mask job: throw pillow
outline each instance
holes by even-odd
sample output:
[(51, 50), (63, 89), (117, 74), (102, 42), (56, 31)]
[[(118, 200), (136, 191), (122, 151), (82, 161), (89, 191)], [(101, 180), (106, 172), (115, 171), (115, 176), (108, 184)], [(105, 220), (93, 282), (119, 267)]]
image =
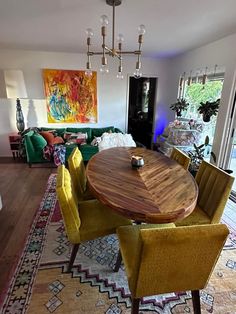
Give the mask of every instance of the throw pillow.
[(53, 132), (47, 131), (43, 131), (38, 134), (42, 135), (47, 142), (48, 145), (53, 145), (54, 143), (54, 136)]
[(100, 143), (102, 139), (101, 137), (94, 137), (94, 138), (91, 143), (92, 146), (98, 146), (99, 142)]
[(64, 144), (64, 141), (62, 137), (58, 136), (56, 136), (57, 137), (54, 137), (53, 142), (54, 146), (56, 144)]
[(35, 150), (38, 151), (44, 150), (43, 149), (47, 144), (47, 142), (43, 136), (37, 133), (34, 134), (30, 137)]
[(76, 133), (68, 133), (68, 132), (64, 134), (64, 138), (69, 142), (71, 143), (84, 144), (86, 143), (87, 135), (87, 133), (80, 133), (82, 132)]
[(63, 136), (64, 140), (67, 141), (70, 139), (72, 133), (68, 132), (65, 132)]

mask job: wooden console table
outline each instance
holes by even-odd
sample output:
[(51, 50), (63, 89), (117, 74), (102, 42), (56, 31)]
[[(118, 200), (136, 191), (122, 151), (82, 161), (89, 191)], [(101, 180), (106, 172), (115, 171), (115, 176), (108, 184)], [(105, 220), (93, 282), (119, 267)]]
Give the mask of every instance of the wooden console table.
[[(97, 198), (103, 203), (122, 215), (133, 220), (151, 223), (163, 223), (174, 222), (182, 219), (190, 214), (194, 209), (196, 204), (198, 193), (198, 188), (196, 182), (189, 172), (185, 170), (176, 162), (160, 153), (142, 148), (134, 148), (118, 147), (104, 150), (93, 156), (88, 163), (86, 172), (90, 189)], [(132, 168), (130, 160), (132, 155), (142, 155), (145, 162), (144, 166), (136, 169)]]
[(20, 156), (19, 150), (20, 146), (21, 139), (21, 135), (17, 133), (11, 133), (13, 134), (9, 134), (9, 139), (10, 149), (11, 149), (14, 160), (15, 160), (16, 156), (18, 159)]

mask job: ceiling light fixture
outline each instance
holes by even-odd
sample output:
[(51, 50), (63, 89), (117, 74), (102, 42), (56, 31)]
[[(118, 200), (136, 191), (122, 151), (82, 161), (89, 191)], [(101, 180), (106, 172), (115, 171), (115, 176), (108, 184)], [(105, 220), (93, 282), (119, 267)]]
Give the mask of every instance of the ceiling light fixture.
[(142, 76), (141, 69), (141, 63), (140, 59), (141, 55), (141, 48), (143, 41), (143, 36), (145, 33), (145, 25), (140, 25), (138, 29), (138, 50), (132, 51), (122, 51), (122, 45), (124, 41), (124, 36), (120, 33), (117, 38), (118, 44), (118, 49), (115, 49), (115, 7), (121, 4), (123, 0), (106, 0), (107, 4), (113, 7), (112, 30), (112, 46), (110, 49), (106, 44), (107, 26), (109, 22), (107, 15), (102, 15), (100, 19), (102, 26), (101, 25), (102, 45), (102, 52), (94, 52), (90, 51), (91, 42), (91, 38), (93, 35), (93, 31), (90, 27), (86, 30), (87, 36), (87, 52), (86, 75), (90, 76), (92, 75), (91, 56), (96, 55), (102, 55), (100, 73), (108, 73), (109, 71), (107, 59), (107, 55), (117, 58), (119, 61), (118, 71), (117, 78), (123, 79), (123, 75), (122, 71), (123, 71), (122, 63), (123, 55), (128, 54), (133, 54), (137, 55), (136, 70), (135, 68), (134, 77), (139, 78)]

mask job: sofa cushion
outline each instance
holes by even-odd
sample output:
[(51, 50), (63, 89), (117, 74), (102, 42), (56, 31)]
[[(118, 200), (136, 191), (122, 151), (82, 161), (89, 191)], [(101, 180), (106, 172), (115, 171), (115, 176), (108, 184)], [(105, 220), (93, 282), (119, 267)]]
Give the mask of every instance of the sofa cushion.
[(35, 150), (38, 151), (44, 150), (43, 149), (47, 144), (47, 142), (43, 136), (37, 133), (36, 133), (31, 136), (31, 140)]
[(54, 144), (54, 134), (52, 132), (48, 131), (43, 131), (38, 133), (41, 135), (42, 135), (47, 142), (47, 144), (52, 145)]
[(67, 133), (67, 131), (64, 135), (64, 137), (67, 143), (86, 144), (87, 142), (87, 133)]
[(64, 141), (62, 137), (61, 136), (57, 136), (55, 137), (54, 138), (53, 142), (54, 146), (56, 144), (64, 144)]
[(108, 132), (106, 133), (111, 133), (112, 131), (112, 134), (115, 130), (114, 126), (109, 126), (111, 127), (97, 128), (92, 128), (92, 135), (93, 139), (95, 137), (100, 137), (103, 133)]
[(87, 133), (87, 143), (90, 143), (92, 140), (91, 128), (66, 128), (66, 132), (77, 133)]
[(60, 136), (62, 137), (66, 130), (66, 128), (55, 128), (51, 127), (51, 128), (46, 127), (43, 127), (42, 126), (41, 131), (51, 131), (52, 133), (52, 130), (55, 136)]
[(79, 148), (80, 150), (84, 161), (88, 161), (92, 156), (98, 152), (98, 146), (94, 146), (86, 144), (82, 145), (81, 144)]
[(64, 144), (64, 141), (62, 137), (60, 136), (56, 136), (55, 138), (54, 133), (53, 131), (43, 131), (39, 133), (41, 134), (39, 135), (42, 135), (47, 142), (48, 145), (60, 144)]

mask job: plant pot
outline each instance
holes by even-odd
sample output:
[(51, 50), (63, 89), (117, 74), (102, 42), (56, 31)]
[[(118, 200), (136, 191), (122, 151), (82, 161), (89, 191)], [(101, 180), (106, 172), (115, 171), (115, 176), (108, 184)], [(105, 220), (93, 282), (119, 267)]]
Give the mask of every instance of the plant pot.
[(209, 122), (211, 117), (211, 116), (207, 114), (203, 114), (203, 121), (205, 122)]
[(180, 109), (178, 110), (176, 110), (177, 117), (181, 117), (182, 115), (182, 113)]
[(233, 170), (229, 169), (224, 169), (220, 167), (220, 169), (221, 169), (227, 173), (230, 174), (234, 173), (233, 172)]

